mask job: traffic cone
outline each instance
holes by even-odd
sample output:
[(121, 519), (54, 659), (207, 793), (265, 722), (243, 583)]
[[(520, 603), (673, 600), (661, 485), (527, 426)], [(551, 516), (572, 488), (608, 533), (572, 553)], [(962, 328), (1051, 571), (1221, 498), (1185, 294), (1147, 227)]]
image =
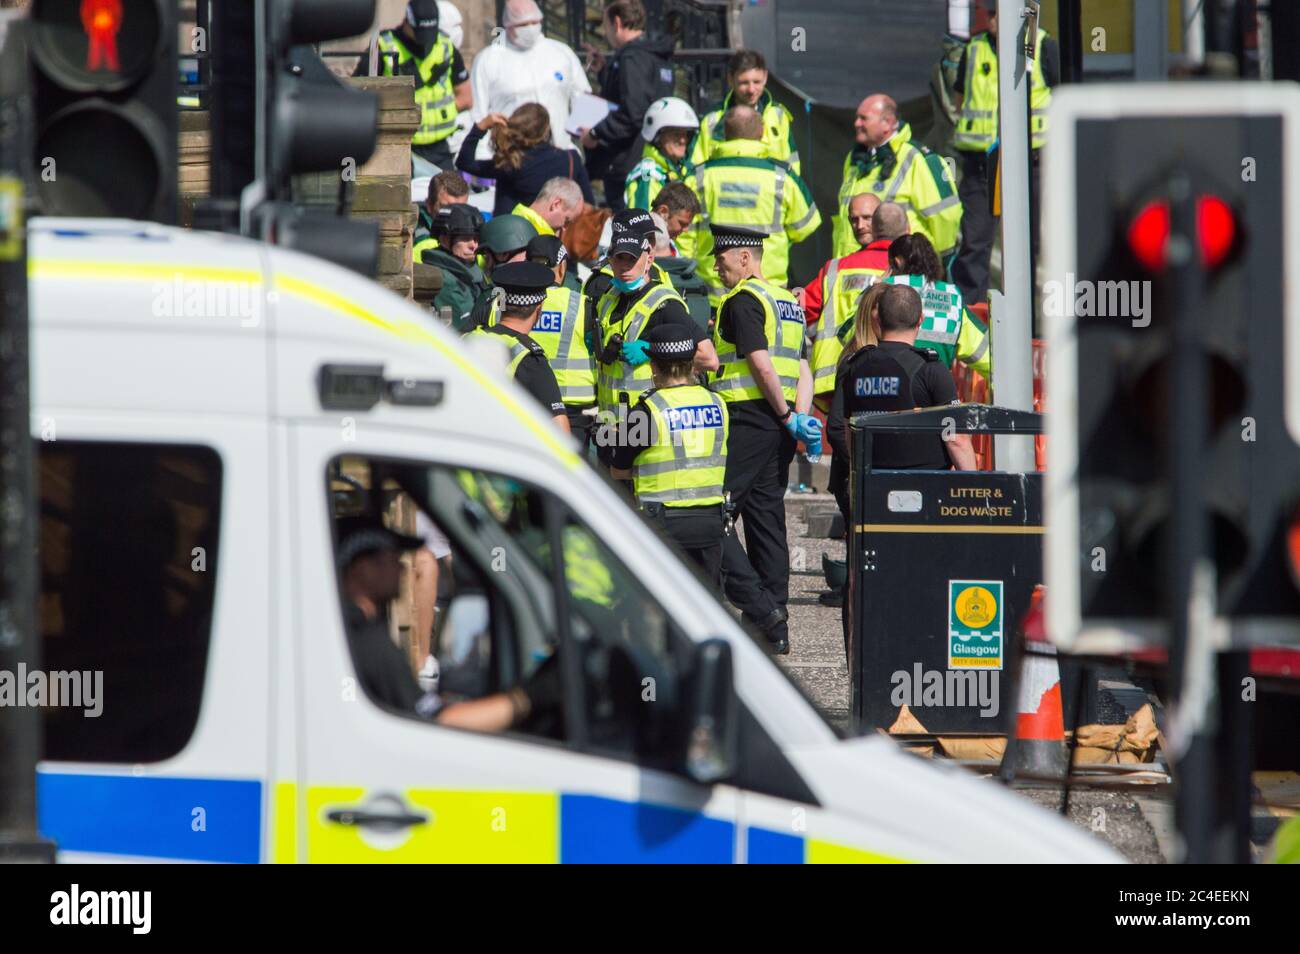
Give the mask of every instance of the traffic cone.
[(1022, 622), (1023, 652), (1018, 696), (1014, 769), (1016, 775), (1022, 774), (1063, 778), (1067, 772), (1069, 760), (1065, 742), (1059, 667), (1055, 648), (1046, 638), (1043, 604), (1044, 588), (1040, 585), (1035, 587), (1029, 609)]

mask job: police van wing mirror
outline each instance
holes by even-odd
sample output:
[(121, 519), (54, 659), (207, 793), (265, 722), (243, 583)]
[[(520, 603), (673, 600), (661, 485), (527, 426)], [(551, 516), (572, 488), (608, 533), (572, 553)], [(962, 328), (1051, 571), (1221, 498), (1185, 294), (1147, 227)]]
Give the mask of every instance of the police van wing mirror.
[(712, 784), (733, 777), (738, 768), (739, 755), (737, 699), (733, 684), (733, 663), (730, 643), (723, 639), (710, 639), (699, 644), (695, 651), (693, 671), (688, 698), (687, 734), (683, 768), (689, 777), (700, 784)]

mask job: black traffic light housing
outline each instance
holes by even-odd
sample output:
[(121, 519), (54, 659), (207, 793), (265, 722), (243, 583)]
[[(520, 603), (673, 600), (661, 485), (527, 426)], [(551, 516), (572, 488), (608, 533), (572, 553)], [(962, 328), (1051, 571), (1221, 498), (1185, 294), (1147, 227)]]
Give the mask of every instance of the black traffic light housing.
[(375, 151), (378, 109), (376, 96), (348, 87), (330, 72), (310, 44), (363, 34), (372, 26), (376, 0), (230, 0), (214, 5), (212, 27), (212, 202), (200, 218), (232, 226), (236, 218), (246, 233), (335, 262), (366, 275), (373, 275), (378, 261), (378, 232), (374, 223), (349, 219), (319, 210), (294, 208), (292, 177), (304, 173), (334, 171), (342, 174), (346, 158), (358, 167)]
[[(1075, 317), (1077, 394), (1078, 588), (1083, 628), (1113, 625), (1162, 641), (1170, 591), (1162, 570), (1182, 532), (1173, 480), (1175, 435), (1198, 398), (1196, 494), (1204, 523), (1204, 551), (1215, 571), (1215, 613), (1256, 637), (1294, 638), (1300, 613), (1300, 589), (1290, 581), (1285, 541), (1293, 495), (1300, 489), (1300, 452), (1283, 420), (1284, 178), (1281, 118), (1212, 114), (1079, 120), (1076, 127), (1075, 235), (1077, 280), (1097, 289), (1104, 283), (1148, 289), (1146, 322), (1124, 316)], [(1200, 385), (1195, 396), (1182, 389), (1171, 399), (1170, 382), (1179, 380), (1183, 363), (1175, 357), (1177, 332), (1190, 328), (1195, 337)], [(1193, 247), (1179, 247), (1178, 209)], [(1181, 200), (1169, 192), (1178, 181), (1189, 191)]]
[(37, 193), (42, 213), (69, 216), (117, 216), (175, 224), (177, 191), (177, 25), (175, 0), (34, 0), (29, 31), (36, 126), (34, 153)]

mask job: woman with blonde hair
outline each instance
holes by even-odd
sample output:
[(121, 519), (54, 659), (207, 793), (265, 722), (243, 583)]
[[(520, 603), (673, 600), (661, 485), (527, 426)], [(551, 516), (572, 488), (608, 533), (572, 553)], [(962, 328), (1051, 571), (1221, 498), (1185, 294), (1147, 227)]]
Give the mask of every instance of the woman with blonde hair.
[[(537, 103), (524, 103), (507, 118), (499, 113), (488, 114), (472, 128), (462, 144), (455, 163), (458, 169), (471, 175), (497, 181), (492, 215), (509, 214), (517, 205), (530, 206), (537, 197), (546, 181), (556, 178), (569, 178), (577, 183), (587, 204), (593, 206), (594, 200), (583, 159), (575, 149), (562, 150), (552, 144), (550, 117), (545, 108)], [(480, 160), (474, 157), (479, 141), (490, 130), (494, 154), (490, 160)]]
[(844, 347), (837, 362), (837, 372), (853, 354), (865, 347), (878, 344), (878, 333), (874, 322), (876, 306), (884, 287), (882, 283), (876, 283), (866, 289), (859, 298), (854, 318), (851, 322), (845, 322), (837, 332)]

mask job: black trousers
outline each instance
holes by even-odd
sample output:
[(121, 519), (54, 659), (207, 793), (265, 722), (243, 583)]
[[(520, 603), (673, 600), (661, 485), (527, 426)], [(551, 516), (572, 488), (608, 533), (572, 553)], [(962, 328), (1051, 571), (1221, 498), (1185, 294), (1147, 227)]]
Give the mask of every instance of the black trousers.
[(723, 546), (724, 593), (732, 603), (753, 619), (761, 619), (788, 602), (789, 578), (789, 553), (786, 531), (784, 501), (789, 469), (796, 447), (795, 441), (785, 429), (771, 430), (746, 424), (733, 419), (731, 423), (724, 489), (729, 492), (737, 514), (743, 519), (744, 549), (735, 533), (729, 536)]
[[(961, 248), (952, 266), (953, 282), (957, 284), (967, 305), (986, 302), (990, 279), (990, 259), (999, 219), (993, 215), (993, 195), (999, 149), (989, 154), (961, 152), (961, 179), (958, 192), (963, 207)], [(1039, 155), (1042, 150), (1032, 150), (1030, 204), (1031, 228), (1031, 254), (1036, 259), (1038, 253), (1040, 177)]]
[(681, 550), (684, 555), (699, 567), (704, 576), (715, 589), (720, 585), (724, 532), (724, 515), (721, 505), (681, 507), (667, 507), (650, 505), (646, 508), (648, 518)]
[(584, 408), (566, 404), (566, 416), (569, 422), (570, 430), (580, 455), (585, 457), (588, 449), (592, 422), (596, 419), (581, 412)]

